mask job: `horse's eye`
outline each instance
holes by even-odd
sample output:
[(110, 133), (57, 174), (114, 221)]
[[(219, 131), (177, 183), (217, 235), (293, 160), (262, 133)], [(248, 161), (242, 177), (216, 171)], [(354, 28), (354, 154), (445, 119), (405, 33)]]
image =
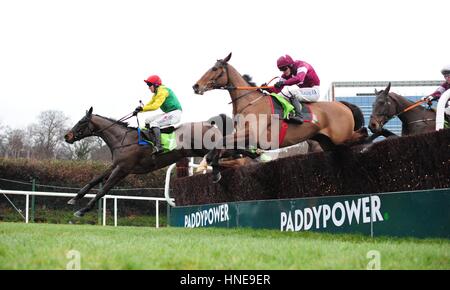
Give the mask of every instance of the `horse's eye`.
[(217, 67), (213, 67), (212, 70), (213, 71), (217, 71), (218, 68)]

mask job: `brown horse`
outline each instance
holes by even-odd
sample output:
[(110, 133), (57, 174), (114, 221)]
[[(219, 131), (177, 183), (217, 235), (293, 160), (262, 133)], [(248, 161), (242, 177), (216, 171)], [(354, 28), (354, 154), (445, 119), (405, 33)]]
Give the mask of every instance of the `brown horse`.
[(216, 140), (224, 135), (219, 129), (206, 122), (188, 123), (183, 124), (174, 131), (176, 136), (177, 144), (177, 148), (166, 153), (161, 153), (157, 155), (153, 154), (154, 151), (152, 145), (138, 145), (138, 129), (129, 127), (127, 123), (92, 114), (93, 108), (91, 107), (86, 114), (64, 137), (66, 142), (71, 144), (86, 137), (93, 136), (97, 136), (103, 139), (112, 152), (112, 165), (102, 174), (93, 179), (79, 191), (77, 195), (67, 203), (73, 205), (79, 200), (95, 186), (103, 181), (104, 185), (94, 198), (83, 208), (76, 212), (75, 216), (81, 217), (95, 206), (96, 202), (121, 180), (130, 174), (144, 174), (167, 166), (187, 157), (204, 156), (214, 145)]
[[(374, 133), (378, 133), (382, 130), (384, 125), (390, 120), (398, 116), (402, 123), (402, 136), (407, 135), (414, 135), (416, 134), (435, 131), (436, 123), (436, 113), (433, 109), (428, 109), (422, 106), (411, 107), (417, 103), (407, 99), (402, 96), (392, 92), (390, 92), (391, 83), (389, 83), (385, 89), (380, 91), (375, 90), (376, 98), (372, 106), (372, 112), (369, 123), (369, 129)], [(407, 110), (410, 106), (412, 109)]]
[[(260, 91), (252, 89), (246, 91), (235, 89), (240, 87), (250, 86), (243, 76), (232, 66), (228, 62), (231, 57), (231, 52), (226, 58), (217, 61), (196, 83), (193, 87), (195, 93), (202, 94), (207, 91), (217, 89), (227, 89), (230, 95), (233, 106), (233, 116), (241, 115), (245, 120), (247, 116), (255, 116), (255, 123), (252, 130), (246, 123), (237, 124), (237, 131), (224, 137), (224, 141), (219, 139), (218, 144), (223, 144), (232, 148), (238, 143), (242, 144), (244, 139), (252, 139), (259, 147), (261, 140), (270, 140), (272, 144), (277, 143), (274, 147), (286, 147), (310, 139), (318, 141), (324, 150), (332, 150), (337, 145), (348, 145), (360, 142), (367, 137), (367, 132), (360, 129), (363, 124), (356, 116), (362, 117), (362, 112), (358, 107), (348, 103), (338, 102), (319, 102), (310, 104), (310, 108), (317, 122), (306, 122), (302, 124), (289, 124), (285, 137), (281, 143), (272, 142), (272, 131), (279, 134), (281, 127), (281, 122), (276, 122), (276, 128), (272, 128), (274, 121), (269, 103), (270, 96)], [(223, 151), (216, 148), (208, 154), (207, 159), (214, 169)], [(215, 176), (213, 181), (217, 182), (220, 178), (219, 170), (213, 170)]]

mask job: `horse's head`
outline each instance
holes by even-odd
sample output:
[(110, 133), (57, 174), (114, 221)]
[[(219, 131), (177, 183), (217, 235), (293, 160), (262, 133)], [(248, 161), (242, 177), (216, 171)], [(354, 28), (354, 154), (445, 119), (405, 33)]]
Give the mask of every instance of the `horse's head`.
[(86, 137), (93, 136), (94, 129), (92, 127), (92, 123), (91, 121), (93, 108), (91, 107), (86, 113), (86, 115), (78, 121), (78, 123), (70, 130), (66, 133), (64, 137), (66, 142), (71, 144)]
[(230, 59), (232, 54), (230, 53), (225, 59), (217, 60), (213, 67), (208, 70), (196, 83), (193, 87), (195, 93), (201, 95), (205, 92), (214, 89), (220, 88), (226, 86), (228, 83), (227, 64)]
[(372, 112), (369, 123), (369, 129), (374, 133), (380, 133), (385, 123), (387, 123), (396, 113), (396, 104), (389, 96), (389, 91), (392, 83), (389, 83), (385, 90), (378, 91), (375, 89), (376, 98), (372, 106)]

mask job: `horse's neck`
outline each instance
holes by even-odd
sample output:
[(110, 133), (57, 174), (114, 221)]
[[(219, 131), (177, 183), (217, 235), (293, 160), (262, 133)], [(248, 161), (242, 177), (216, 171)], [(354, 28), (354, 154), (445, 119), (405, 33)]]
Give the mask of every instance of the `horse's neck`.
[(93, 115), (92, 120), (94, 126), (95, 131), (101, 131), (95, 135), (99, 137), (111, 148), (120, 144), (123, 140), (128, 129), (122, 125), (118, 124), (114, 124), (114, 121), (108, 119), (97, 115)]
[[(244, 90), (238, 90), (237, 89), (229, 91), (230, 95), (233, 105), (233, 115), (240, 113), (243, 109), (247, 107), (254, 101), (255, 101), (264, 94), (256, 90), (252, 91)], [(229, 85), (236, 87), (250, 86), (247, 82), (235, 68), (228, 64), (227, 69), (228, 69)]]
[(401, 112), (405, 110), (407, 108), (414, 104), (414, 102), (410, 101), (407, 99), (399, 95), (394, 93), (390, 93), (389, 95), (397, 104), (397, 110), (396, 114), (399, 114), (398, 117), (404, 124), (408, 124), (408, 123), (423, 117), (421, 114), (426, 113), (426, 109), (421, 106), (418, 106), (406, 112), (402, 113)]

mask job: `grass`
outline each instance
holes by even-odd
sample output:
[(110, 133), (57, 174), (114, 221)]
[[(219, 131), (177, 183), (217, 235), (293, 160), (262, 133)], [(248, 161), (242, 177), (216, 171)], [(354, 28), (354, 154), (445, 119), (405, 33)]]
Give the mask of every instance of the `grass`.
[(65, 269), (70, 260), (66, 256), (70, 250), (80, 251), (81, 269), (366, 269), (371, 259), (366, 258), (370, 250), (380, 251), (380, 269), (450, 269), (450, 241), (438, 239), (421, 240), (417, 239), (376, 238), (354, 235), (334, 235), (330, 234), (281, 232), (273, 230), (201, 228), (196, 229), (174, 228), (124, 227), (104, 227), (89, 225), (61, 225), (10, 223), (0, 223), (0, 269)]

